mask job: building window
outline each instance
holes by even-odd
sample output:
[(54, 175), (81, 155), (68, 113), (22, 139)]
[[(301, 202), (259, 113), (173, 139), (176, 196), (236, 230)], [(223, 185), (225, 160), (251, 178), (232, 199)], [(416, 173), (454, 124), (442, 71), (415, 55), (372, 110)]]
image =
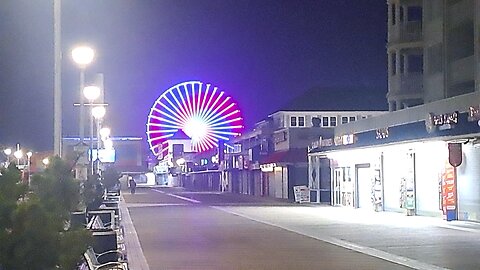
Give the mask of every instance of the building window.
[(301, 116), (302, 117), (298, 117), (298, 126), (303, 127), (305, 126), (305, 117)]
[(367, 117), (368, 116), (364, 115), (360, 117), (363, 119), (366, 119)]
[(330, 126), (333, 127), (337, 126), (337, 118), (335, 117), (330, 117)]
[(391, 59), (391, 75), (395, 75), (396, 73), (396, 53), (393, 53), (390, 55)]
[(294, 127), (297, 126), (297, 117), (292, 116), (290, 119), (290, 126)]
[(391, 11), (392, 25), (395, 25), (396, 23), (396, 6), (397, 5), (393, 4), (391, 6)]
[(349, 118), (349, 122), (352, 122), (356, 121), (356, 117), (354, 116), (350, 116)]
[(344, 116), (341, 118), (341, 123), (344, 124), (348, 123), (348, 117)]
[(324, 127), (328, 127), (329, 122), (329, 118), (327, 117), (322, 117), (322, 126)]

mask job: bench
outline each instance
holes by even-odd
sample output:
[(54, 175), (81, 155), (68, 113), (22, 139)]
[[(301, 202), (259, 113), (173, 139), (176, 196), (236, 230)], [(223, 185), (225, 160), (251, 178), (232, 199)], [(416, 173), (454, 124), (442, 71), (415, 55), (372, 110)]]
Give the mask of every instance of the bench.
[[(92, 270), (117, 269), (128, 270), (127, 264), (122, 253), (116, 250), (107, 251), (99, 254), (95, 253), (95, 251), (90, 246), (84, 254), (84, 261), (83, 268), (79, 269)], [(110, 253), (114, 253), (118, 254), (119, 261), (114, 261), (103, 263), (99, 263), (99, 258)]]

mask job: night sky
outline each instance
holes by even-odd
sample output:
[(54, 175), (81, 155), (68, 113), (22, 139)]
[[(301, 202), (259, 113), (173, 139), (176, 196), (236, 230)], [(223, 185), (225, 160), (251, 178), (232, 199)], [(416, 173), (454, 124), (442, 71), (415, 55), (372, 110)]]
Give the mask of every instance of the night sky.
[[(291, 99), (312, 87), (352, 85), (375, 89), (371, 93), (380, 102), (386, 103), (385, 95), (387, 91), (386, 36), (387, 18), (385, 1), (371, 0), (315, 0), (311, 1), (291, 0), (106, 0), (62, 0), (62, 48), (63, 136), (78, 136), (78, 108), (73, 107), (79, 96), (79, 71), (70, 57), (70, 50), (78, 43), (88, 43), (97, 50), (97, 58), (87, 71), (87, 81), (92, 79), (97, 72), (105, 75), (105, 96), (108, 103), (107, 122), (114, 136), (145, 136), (145, 123), (151, 106), (164, 90), (183, 81), (198, 80), (218, 86), (239, 102), (247, 128), (274, 112)], [(53, 149), (53, 0), (1, 0), (0, 5), (0, 145), (12, 145), (17, 142), (38, 151)], [(352, 103), (357, 98), (352, 92)]]

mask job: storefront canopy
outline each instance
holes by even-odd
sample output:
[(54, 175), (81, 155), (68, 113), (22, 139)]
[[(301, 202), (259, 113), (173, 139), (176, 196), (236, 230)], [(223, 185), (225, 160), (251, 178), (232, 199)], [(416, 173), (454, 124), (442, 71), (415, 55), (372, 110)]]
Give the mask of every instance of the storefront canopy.
[(278, 151), (271, 154), (267, 156), (260, 160), (261, 165), (265, 164), (278, 163), (288, 164), (301, 163), (306, 163), (307, 161), (307, 149), (291, 149), (287, 151)]

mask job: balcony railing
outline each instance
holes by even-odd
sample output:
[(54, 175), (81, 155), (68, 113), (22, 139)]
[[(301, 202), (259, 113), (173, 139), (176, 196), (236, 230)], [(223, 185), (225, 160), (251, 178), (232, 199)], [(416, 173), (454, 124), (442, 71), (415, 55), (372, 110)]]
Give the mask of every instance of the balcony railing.
[(389, 28), (389, 44), (422, 41), (422, 23), (417, 21), (413, 21), (411, 22), (402, 23), (394, 25)]

